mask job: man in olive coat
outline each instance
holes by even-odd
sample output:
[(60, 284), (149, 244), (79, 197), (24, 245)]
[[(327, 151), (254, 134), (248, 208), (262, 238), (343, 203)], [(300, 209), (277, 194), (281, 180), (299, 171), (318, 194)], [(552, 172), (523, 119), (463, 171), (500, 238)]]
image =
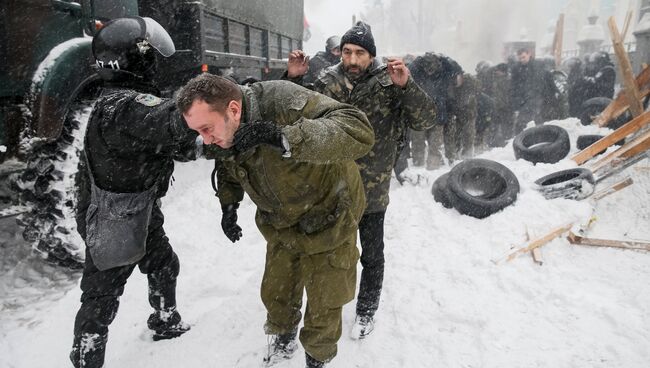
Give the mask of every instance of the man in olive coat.
[(342, 328), (342, 306), (354, 298), (356, 283), (356, 264), (359, 254), (356, 244), (356, 230), (365, 206), (363, 186), (355, 160), (368, 152), (374, 142), (373, 131), (364, 114), (355, 108), (286, 81), (259, 82), (247, 87), (241, 87), (221, 77), (204, 74), (190, 81), (178, 94), (178, 105), (190, 128), (200, 133), (209, 150), (206, 156), (221, 160), (217, 175), (219, 199), (223, 210), (222, 228), (231, 241), (236, 242), (241, 235), (236, 212), (245, 191), (257, 207), (256, 224), (267, 242), (267, 255), (261, 290), (262, 299), (267, 310), (266, 333), (273, 336), (268, 355), (264, 359), (268, 366), (290, 357), (296, 348), (295, 339), (301, 316), (303, 289), (307, 291), (307, 303), (300, 340), (306, 350), (307, 367), (321, 367), (335, 356)]
[[(403, 61), (398, 59), (389, 59), (387, 64), (381, 64), (376, 58), (376, 49), (370, 27), (363, 22), (359, 22), (345, 33), (341, 40), (342, 62), (325, 70), (314, 84), (314, 90), (341, 102), (350, 104), (358, 108), (366, 114), (375, 133), (375, 143), (370, 152), (357, 160), (365, 188), (367, 207), (359, 225), (360, 240), (362, 249), (361, 262), (363, 267), (357, 304), (357, 318), (351, 332), (351, 338), (363, 338), (374, 329), (374, 314), (378, 308), (384, 275), (384, 245), (383, 238), (385, 213), (388, 205), (391, 175), (405, 129), (423, 130), (432, 127), (437, 120), (435, 107), (432, 100), (416, 85)], [(308, 67), (304, 52), (295, 49), (289, 56), (287, 77), (299, 84)]]

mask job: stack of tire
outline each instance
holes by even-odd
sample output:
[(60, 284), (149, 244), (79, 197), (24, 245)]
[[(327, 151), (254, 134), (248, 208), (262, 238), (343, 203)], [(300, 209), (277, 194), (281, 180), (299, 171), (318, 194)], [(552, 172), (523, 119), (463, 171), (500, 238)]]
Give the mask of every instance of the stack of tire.
[(435, 200), (447, 208), (455, 208), (459, 213), (481, 219), (489, 216), (501, 210), (515, 202), (520, 189), (519, 183), (515, 175), (508, 168), (497, 162), (484, 159), (468, 159), (455, 166), (447, 173), (438, 178), (432, 186), (432, 193)]

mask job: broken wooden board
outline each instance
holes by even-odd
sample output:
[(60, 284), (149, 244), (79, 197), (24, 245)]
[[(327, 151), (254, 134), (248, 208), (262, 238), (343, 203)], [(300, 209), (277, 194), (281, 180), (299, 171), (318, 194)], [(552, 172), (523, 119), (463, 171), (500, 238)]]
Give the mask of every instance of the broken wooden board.
[(536, 248), (531, 251), (531, 254), (534, 262), (541, 266), (542, 264), (543, 266), (543, 260), (541, 250), (540, 248)]
[(621, 39), (622, 39), (624, 43), (625, 41), (629, 27), (630, 26), (633, 14), (633, 12), (632, 10), (628, 10), (626, 14), (626, 17), (624, 23), (623, 29), (621, 35)]
[[(566, 232), (571, 231), (575, 226), (580, 229), (587, 229), (595, 220), (592, 209), (592, 215), (583, 223), (571, 223), (555, 228), (545, 235), (530, 242), (525, 246), (517, 249), (509, 254), (497, 260), (493, 260), (493, 263), (497, 264), (505, 258), (507, 262), (510, 261), (519, 255), (530, 251), (531, 252), (543, 246)], [(631, 178), (628, 178), (611, 186), (611, 187), (597, 193), (597, 197), (594, 198), (596, 201), (606, 197), (616, 192), (629, 186), (628, 179), (631, 183)], [(535, 254), (533, 252), (533, 259), (537, 262)], [(526, 231), (527, 239), (529, 238), (528, 231)]]
[(565, 14), (561, 13), (557, 21), (552, 45), (553, 55), (555, 59), (555, 64), (558, 69), (561, 65), (562, 57), (563, 42), (564, 26), (564, 15)]
[(646, 152), (629, 158), (617, 158), (610, 161), (606, 163), (597, 170), (592, 172), (596, 184), (600, 183), (605, 179), (611, 176), (615, 175), (645, 159), (646, 158), (650, 158), (650, 152)]
[[(592, 124), (602, 127), (606, 126), (610, 122), (621, 115), (628, 110), (629, 106), (626, 101), (625, 91), (622, 89), (612, 102), (593, 120)], [(650, 69), (646, 64), (637, 76), (635, 80), (636, 83), (641, 92), (640, 92), (643, 97), (650, 95), (650, 86), (646, 86), (650, 83)]]
[(527, 246), (518, 249), (508, 255), (505, 261), (510, 261), (517, 257), (520, 254), (524, 253), (529, 252), (544, 245), (568, 231), (573, 227), (573, 222), (556, 228), (551, 231), (545, 235), (534, 240), (528, 243)]
[(604, 167), (616, 160), (623, 160), (635, 157), (643, 154), (650, 149), (650, 130), (648, 130), (635, 138), (596, 162), (589, 167), (594, 173)]
[(650, 242), (626, 241), (613, 240), (605, 239), (591, 238), (583, 237), (572, 232), (569, 233), (568, 239), (571, 244), (591, 246), (600, 247), (608, 247), (625, 249), (650, 251)]
[(582, 165), (582, 164), (610, 146), (631, 134), (638, 131), (644, 127), (650, 125), (650, 110), (637, 117), (620, 127), (610, 134), (606, 136), (574, 155), (572, 158), (578, 165)]
[(621, 190), (633, 184), (633, 181), (631, 177), (627, 177), (627, 178), (614, 184), (611, 186), (600, 191), (595, 193), (592, 197), (596, 201), (601, 199), (612, 194)]
[(638, 86), (635, 82), (635, 77), (632, 70), (632, 66), (623, 44), (623, 40), (619, 32), (614, 16), (611, 16), (608, 21), (608, 25), (610, 30), (613, 47), (618, 60), (618, 64), (620, 69), (625, 88), (625, 94), (628, 106), (634, 118), (643, 114), (643, 107), (641, 101), (642, 98)]

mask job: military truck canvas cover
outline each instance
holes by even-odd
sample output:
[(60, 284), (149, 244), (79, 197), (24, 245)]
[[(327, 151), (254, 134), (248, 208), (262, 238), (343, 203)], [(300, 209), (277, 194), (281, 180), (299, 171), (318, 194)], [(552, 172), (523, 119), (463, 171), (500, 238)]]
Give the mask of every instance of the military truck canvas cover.
[(268, 6), (259, 6), (259, 1), (206, 0), (202, 0), (205, 7), (218, 14), (234, 19), (296, 39), (302, 39), (303, 29), (303, 0), (278, 0), (268, 1)]

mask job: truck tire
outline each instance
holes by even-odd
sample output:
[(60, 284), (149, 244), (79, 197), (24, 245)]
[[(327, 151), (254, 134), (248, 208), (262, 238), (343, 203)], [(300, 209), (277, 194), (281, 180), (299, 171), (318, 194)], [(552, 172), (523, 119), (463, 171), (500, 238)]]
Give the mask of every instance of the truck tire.
[(570, 139), (567, 131), (559, 126), (551, 125), (542, 125), (527, 129), (523, 131), (514, 138), (513, 145), (514, 152), (517, 159), (521, 158), (532, 163), (555, 163), (566, 157), (570, 150)]
[(535, 181), (536, 189), (547, 199), (563, 198), (580, 200), (590, 196), (594, 191), (595, 180), (591, 171), (584, 168), (574, 168), (572, 169), (558, 171), (540, 178)]
[(449, 198), (455, 209), (462, 214), (481, 219), (490, 216), (515, 202), (520, 188), (519, 183), (513, 172), (503, 165), (494, 161), (483, 159), (470, 159), (464, 161), (452, 168), (447, 179)]
[(46, 261), (71, 269), (82, 269), (84, 259), (84, 244), (76, 229), (75, 214), (77, 199), (77, 191), (76, 187), (80, 154), (83, 147), (83, 140), (86, 124), (91, 111), (91, 102), (88, 100), (83, 102), (77, 100), (68, 110), (61, 135), (54, 141), (37, 146), (30, 152), (28, 166), (16, 182), (16, 186), (20, 193), (20, 203), (31, 208), (29, 212), (18, 217), (17, 221), (23, 228), (23, 236)]
[(434, 181), (431, 191), (435, 201), (442, 204), (446, 208), (452, 208), (453, 206), (449, 197), (447, 180), (450, 173), (445, 173)]
[(581, 112), (579, 117), (582, 125), (590, 125), (592, 122), (594, 117), (601, 113), (612, 101), (612, 99), (605, 97), (595, 97), (584, 101), (581, 107)]

